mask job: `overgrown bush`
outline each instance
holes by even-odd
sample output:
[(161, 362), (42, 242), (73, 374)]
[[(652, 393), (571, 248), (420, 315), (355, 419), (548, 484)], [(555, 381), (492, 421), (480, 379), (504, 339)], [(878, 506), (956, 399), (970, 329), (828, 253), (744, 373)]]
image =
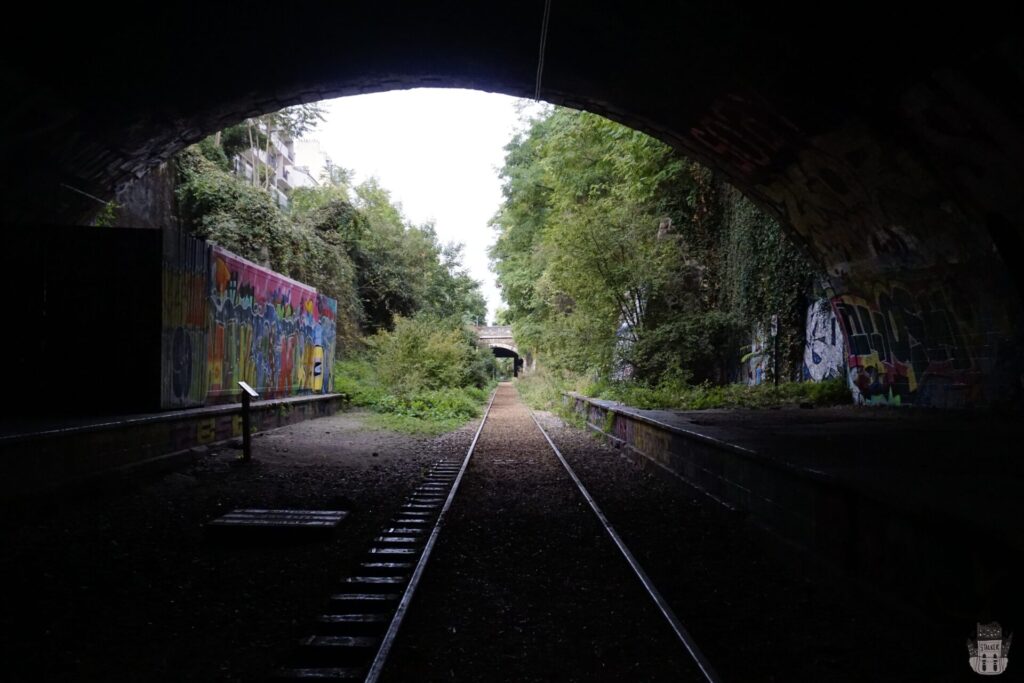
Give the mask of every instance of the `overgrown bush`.
[(646, 409), (666, 409), (697, 410), (715, 408), (762, 408), (785, 405), (806, 405), (823, 406), (851, 403), (851, 395), (845, 379), (840, 378), (817, 382), (786, 382), (776, 386), (767, 383), (755, 386), (741, 384), (713, 385), (707, 382), (693, 386), (674, 380), (663, 381), (653, 386), (630, 382), (605, 382), (598, 386), (589, 387), (590, 391), (582, 393), (598, 398), (617, 401), (631, 406)]
[(387, 391), (381, 384), (373, 364), (366, 354), (362, 354), (343, 360), (339, 358), (334, 365), (332, 378), (335, 391), (349, 395), (352, 405), (364, 407), (374, 407), (387, 395)]
[(730, 371), (736, 364), (736, 349), (749, 333), (738, 317), (727, 312), (713, 310), (701, 313), (682, 314), (666, 320), (655, 326), (639, 330), (637, 341), (628, 357), (638, 377), (670, 379), (676, 381), (721, 383), (727, 380)]
[(286, 249), (292, 239), (286, 221), (270, 195), (259, 188), (254, 187), (225, 172), (201, 153), (197, 147), (190, 147), (176, 157), (179, 180), (177, 195), (182, 220), (196, 236), (215, 241), (231, 251), (251, 260), (279, 269), (289, 260), (290, 252)]
[(598, 373), (588, 377), (563, 370), (546, 368), (542, 364), (536, 371), (519, 379), (516, 385), (524, 401), (534, 409), (549, 410), (563, 415), (563, 395), (568, 392), (575, 392), (585, 396), (618, 402), (642, 409), (669, 409), (696, 410), (716, 408), (762, 408), (787, 405), (805, 405), (824, 406), (849, 404), (852, 399), (846, 380), (841, 378), (817, 382), (786, 382), (778, 385), (764, 384), (753, 386), (742, 384), (716, 385), (709, 382), (691, 384), (680, 374), (670, 374), (652, 385), (637, 381), (614, 381)]
[(480, 415), (480, 403), (487, 398), (487, 393), (483, 389), (474, 387), (460, 387), (432, 390), (425, 390), (401, 397), (386, 395), (380, 398), (375, 406), (379, 411), (423, 419), (438, 419), (442, 420), (455, 419), (466, 420)]
[(440, 433), (480, 415), (482, 405), (488, 397), (494, 362), (492, 355), (476, 347), (474, 336), (455, 319), (440, 319), (424, 315), (409, 319), (397, 319), (394, 331), (380, 333), (369, 339), (363, 355), (338, 362), (335, 366), (334, 386), (336, 390), (349, 394), (354, 405), (367, 407), (387, 417), (378, 423), (388, 428), (417, 433)]
[(489, 379), (492, 356), (486, 355), (475, 344), (472, 335), (467, 333), (459, 322), (439, 319), (428, 316), (419, 316), (415, 318), (397, 318), (393, 331), (379, 333), (370, 339), (369, 344), (374, 350), (380, 381), (395, 396), (407, 396), (427, 390), (484, 386)]

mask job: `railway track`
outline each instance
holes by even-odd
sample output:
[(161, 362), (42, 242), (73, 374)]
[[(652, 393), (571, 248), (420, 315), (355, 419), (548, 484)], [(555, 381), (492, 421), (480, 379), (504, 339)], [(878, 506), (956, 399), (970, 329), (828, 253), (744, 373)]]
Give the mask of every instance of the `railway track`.
[[(286, 663), (272, 675), (272, 680), (352, 680), (376, 683), (381, 675), (439, 536), (444, 528), (447, 515), (489, 419), (498, 391), (516, 391), (510, 387), (500, 387), (491, 397), (469, 449), (461, 461), (444, 459), (434, 464), (420, 485), (408, 496), (399, 510), (377, 536), (359, 566), (358, 574), (344, 578), (338, 591), (331, 595), (324, 613), (317, 616), (311, 634), (301, 640)], [(699, 673), (699, 680), (716, 683), (719, 679), (713, 668), (606, 517), (531, 410), (530, 418), (625, 561)]]

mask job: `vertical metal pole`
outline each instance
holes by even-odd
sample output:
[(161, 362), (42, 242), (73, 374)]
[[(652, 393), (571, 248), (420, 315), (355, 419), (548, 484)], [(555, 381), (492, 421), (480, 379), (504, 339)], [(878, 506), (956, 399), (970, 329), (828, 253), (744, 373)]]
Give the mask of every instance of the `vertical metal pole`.
[(242, 394), (242, 419), (243, 441), (243, 453), (242, 460), (247, 462), (251, 460), (251, 426), (250, 403), (251, 399), (248, 393), (243, 391)]

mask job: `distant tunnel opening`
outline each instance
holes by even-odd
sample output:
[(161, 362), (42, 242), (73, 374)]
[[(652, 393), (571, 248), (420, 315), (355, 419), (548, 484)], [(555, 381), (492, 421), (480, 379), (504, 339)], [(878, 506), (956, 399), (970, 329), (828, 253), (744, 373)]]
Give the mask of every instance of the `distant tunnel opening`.
[(499, 346), (490, 346), (491, 350), (496, 358), (513, 358), (513, 376), (518, 377), (523, 367), (524, 361), (517, 353), (507, 348)]

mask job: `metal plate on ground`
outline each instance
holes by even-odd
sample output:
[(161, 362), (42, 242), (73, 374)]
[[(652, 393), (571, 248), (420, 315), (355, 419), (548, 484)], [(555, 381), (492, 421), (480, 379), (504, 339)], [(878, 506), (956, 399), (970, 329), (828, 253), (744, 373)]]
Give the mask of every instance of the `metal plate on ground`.
[(237, 509), (211, 521), (206, 526), (211, 529), (222, 530), (234, 529), (251, 531), (262, 530), (278, 532), (291, 530), (298, 531), (330, 531), (339, 525), (348, 515), (347, 511), (286, 509)]

